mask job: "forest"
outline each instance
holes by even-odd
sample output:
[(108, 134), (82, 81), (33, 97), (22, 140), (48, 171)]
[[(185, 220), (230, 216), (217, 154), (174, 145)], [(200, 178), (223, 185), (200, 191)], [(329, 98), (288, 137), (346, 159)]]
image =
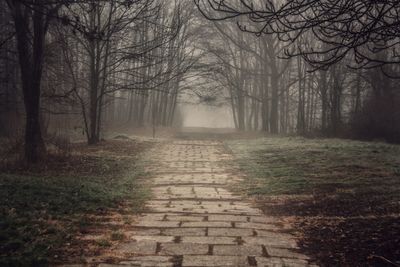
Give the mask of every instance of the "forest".
[[(140, 127), (146, 125), (170, 126), (174, 124), (179, 125), (179, 100), (185, 101), (185, 95), (195, 95), (195, 102), (229, 106), (236, 129), (273, 133), (379, 139), (394, 142), (399, 142), (398, 78), (397, 31), (390, 21), (396, 18), (397, 10), (390, 4), (382, 5), (382, 17), (371, 7), (358, 1), (348, 3), (322, 18), (318, 14), (310, 20), (292, 22), (293, 18), (307, 12), (322, 12), (337, 3), (328, 0), (320, 9), (318, 1), (296, 14), (291, 14), (302, 1), (283, 7), (279, 18), (258, 12), (254, 3), (249, 7), (244, 0), (232, 5), (217, 1), (197, 1), (196, 5), (211, 21), (206, 20), (191, 1), (177, 1), (169, 3), (154, 1), (59, 1), (50, 4), (45, 1), (7, 1), (2, 3), (1, 77), (1, 136), (24, 136), (25, 158), (33, 162), (39, 158), (48, 138), (83, 135), (89, 144), (97, 143), (104, 132), (119, 126)], [(335, 19), (336, 13), (343, 12), (344, 18)]]
[[(214, 176), (221, 164), (225, 166), (224, 153), (235, 155), (234, 166), (251, 178), (240, 184), (247, 197), (276, 195), (311, 194), (318, 202), (331, 201), (326, 194), (343, 190), (351, 193), (356, 200), (343, 196), (343, 209), (350, 208), (352, 201), (366, 204), (367, 192), (373, 194), (368, 215), (363, 213), (364, 205), (344, 215), (335, 213), (331, 216), (356, 216), (389, 215), (390, 221), (383, 222), (382, 237), (400, 230), (391, 219), (398, 218), (399, 210), (397, 195), (400, 160), (397, 153), (400, 140), (400, 1), (344, 0), (171, 0), (0, 0), (0, 190), (8, 203), (1, 206), (0, 229), (8, 233), (0, 235), (11, 247), (0, 245), (0, 265), (34, 266), (51, 253), (76, 256), (76, 245), (71, 254), (49, 249), (32, 252), (28, 248), (37, 241), (23, 241), (14, 249), (12, 236), (32, 236), (33, 230), (20, 230), (43, 215), (26, 212), (31, 201), (41, 207), (68, 205), (51, 216), (63, 222), (68, 221), (65, 214), (81, 214), (68, 226), (73, 237), (82, 221), (90, 221), (87, 216), (98, 209), (121, 213), (122, 199), (129, 199), (137, 209), (134, 214), (142, 212), (156, 190), (144, 181), (155, 172), (148, 164), (164, 166), (166, 173), (182, 169), (188, 174), (201, 173)], [(299, 254), (278, 253), (279, 261), (268, 250), (268, 244), (262, 243), (264, 255), (247, 255), (248, 266), (312, 266), (313, 262), (324, 266), (341, 265), (366, 266), (364, 261), (340, 257), (326, 248), (339, 261), (319, 260), (328, 254), (307, 258)], [(392, 248), (399, 240), (382, 241), (379, 237), (374, 243), (382, 255), (373, 255), (373, 266), (398, 266), (400, 251)], [(196, 258), (187, 260), (175, 251), (174, 258), (162, 266), (215, 266), (196, 264)], [(341, 171), (324, 182), (320, 179), (309, 181), (302, 164), (307, 164), (322, 176)], [(97, 244), (104, 249), (121, 240), (116, 232), (111, 243)], [(210, 257), (218, 257), (214, 248), (220, 243), (208, 243)], [(156, 255), (163, 258), (163, 243), (157, 239)], [(282, 216), (282, 212), (269, 207), (266, 216)], [(151, 152), (158, 147), (173, 164)], [(185, 127), (197, 124), (196, 119), (188, 123), (189, 118), (201, 118), (201, 128)], [(185, 139), (189, 144), (183, 151), (174, 153)], [(211, 159), (203, 164), (194, 151)], [(35, 188), (25, 200), (23, 188)], [(152, 266), (157, 263), (144, 261), (133, 266)], [(13, 213), (17, 206), (22, 210), (21, 219)], [(215, 155), (202, 146), (216, 146)], [(290, 253), (300, 253), (303, 248), (292, 247)], [(179, 146), (162, 149), (169, 141)], [(30, 255), (29, 261), (19, 261), (25, 253)], [(200, 110), (208, 110), (208, 115), (195, 114)], [(389, 188), (385, 197), (383, 192), (382, 183)], [(12, 221), (20, 228), (11, 231)], [(231, 266), (240, 266), (238, 257)], [(363, 256), (371, 257), (363, 246)], [(358, 195), (357, 187), (367, 189)], [(148, 159), (148, 152), (159, 162)], [(213, 129), (203, 129), (208, 122)], [(246, 213), (249, 224), (254, 219)], [(355, 165), (342, 167), (353, 160)], [(195, 189), (198, 182), (189, 181)], [(289, 157), (299, 152), (298, 159)], [(65, 193), (52, 195), (52, 190)], [(264, 200), (262, 207), (267, 207), (269, 202)], [(285, 259), (294, 257), (299, 263)], [(185, 153), (190, 158), (178, 158)], [(207, 236), (212, 226), (206, 226)], [(181, 236), (173, 242), (180, 244)], [(286, 169), (276, 173), (276, 168)], [(230, 182), (222, 180), (229, 188)]]

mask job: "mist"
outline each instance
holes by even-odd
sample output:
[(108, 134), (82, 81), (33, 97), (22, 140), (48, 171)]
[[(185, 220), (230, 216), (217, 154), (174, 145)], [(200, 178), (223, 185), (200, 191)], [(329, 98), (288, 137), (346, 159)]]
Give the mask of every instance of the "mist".
[(191, 104), (187, 104), (185, 105), (180, 105), (179, 108), (182, 114), (182, 127), (192, 127), (215, 128), (234, 128), (234, 125), (232, 117), (231, 110), (227, 107), (216, 107), (208, 105), (200, 104), (195, 105)]
[(259, 0), (8, 0), (0, 2), (0, 196), (0, 266), (163, 266), (168, 267), (243, 266), (400, 266), (400, 30), (400, 1), (353, 0), (349, 1)]

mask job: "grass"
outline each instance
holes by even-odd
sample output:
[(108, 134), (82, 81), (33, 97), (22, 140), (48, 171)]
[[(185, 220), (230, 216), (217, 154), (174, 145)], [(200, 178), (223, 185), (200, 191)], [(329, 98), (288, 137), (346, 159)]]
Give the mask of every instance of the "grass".
[[(81, 244), (77, 243), (75, 236), (86, 232), (91, 227), (96, 227), (107, 213), (115, 211), (136, 213), (142, 210), (149, 193), (144, 183), (139, 179), (145, 175), (142, 168), (138, 162), (136, 154), (145, 148), (130, 141), (109, 141), (94, 147), (87, 147), (81, 143), (72, 149), (72, 155), (64, 159), (56, 159), (52, 157), (45, 163), (32, 169), (18, 168), (0, 171), (0, 266), (34, 266), (47, 265), (56, 258), (62, 260), (65, 246), (77, 245), (77, 250), (69, 248), (70, 255), (64, 255), (66, 259), (79, 251)], [(107, 240), (99, 240), (96, 244), (100, 247), (108, 247), (111, 243)], [(118, 151), (118, 146), (130, 148), (130, 156), (126, 156), (128, 151)], [(116, 235), (110, 238), (121, 238)], [(99, 221), (93, 219), (96, 215)]]
[(400, 226), (398, 222), (400, 218), (400, 146), (383, 143), (333, 139), (308, 139), (297, 137), (273, 137), (250, 140), (239, 140), (227, 141), (227, 144), (236, 156), (236, 161), (244, 173), (248, 176), (238, 188), (242, 193), (255, 197), (265, 212), (270, 215), (283, 216), (296, 216), (294, 224), (302, 239), (303, 248), (315, 256), (320, 264), (327, 266), (347, 265), (354, 266), (365, 266), (372, 265), (377, 266), (386, 265), (378, 259), (386, 258), (393, 262), (400, 262)]
[(364, 190), (368, 187), (372, 187), (376, 190), (383, 189), (386, 193), (395, 194), (400, 191), (400, 178), (399, 174), (400, 162), (400, 146), (381, 143), (361, 142), (348, 140), (328, 139), (282, 138), (267, 138), (251, 140), (227, 142), (229, 146), (237, 156), (239, 164), (244, 171), (253, 178), (247, 181), (247, 189), (250, 194), (275, 195), (286, 194), (312, 193), (313, 190), (324, 191), (351, 189), (351, 192)]

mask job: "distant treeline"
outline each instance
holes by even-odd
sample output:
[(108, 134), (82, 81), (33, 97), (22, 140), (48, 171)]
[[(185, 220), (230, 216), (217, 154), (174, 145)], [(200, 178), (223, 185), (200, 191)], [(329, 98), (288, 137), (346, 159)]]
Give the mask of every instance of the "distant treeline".
[(242, 129), (262, 130), (271, 133), (323, 134), (330, 136), (343, 136), (361, 138), (377, 138), (400, 142), (400, 92), (399, 88), (400, 68), (400, 50), (398, 24), (400, 20), (400, 3), (396, 1), (367, 1), (363, 0), (341, 1), (326, 0), (322, 1), (273, 1), (257, 0), (213, 1), (194, 0), (197, 7), (210, 22), (204, 34), (211, 37), (203, 40), (202, 44), (209, 53), (210, 63), (217, 71), (214, 79), (229, 89), (232, 109), (236, 127)]

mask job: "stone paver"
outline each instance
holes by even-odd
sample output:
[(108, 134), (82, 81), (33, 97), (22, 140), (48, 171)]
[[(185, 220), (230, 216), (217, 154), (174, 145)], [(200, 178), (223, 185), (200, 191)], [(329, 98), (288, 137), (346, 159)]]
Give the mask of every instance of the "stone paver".
[(301, 267), (310, 266), (307, 261), (300, 259), (292, 259), (280, 258), (272, 257), (268, 258), (264, 257), (256, 257), (257, 266), (266, 267), (274, 267), (278, 266), (291, 267)]
[(176, 236), (180, 237), (187, 236), (205, 236), (206, 234), (207, 229), (205, 228), (172, 228), (168, 229), (163, 230), (163, 234), (171, 236)]
[(205, 255), (209, 252), (209, 248), (208, 244), (188, 243), (165, 243), (161, 245), (160, 255)]
[(226, 160), (232, 160), (232, 156), (226, 152), (222, 144), (217, 141), (208, 141), (176, 140), (168, 143), (160, 143), (148, 154), (146, 170), (152, 174), (153, 191), (153, 199), (147, 202), (147, 213), (143, 214), (134, 223), (135, 230), (125, 233), (129, 240), (115, 248), (114, 253), (126, 259), (116, 264), (102, 266), (158, 266), (167, 267), (234, 266), (238, 267), (253, 266), (312, 266), (308, 257), (300, 253), (295, 238), (289, 234), (283, 232), (279, 225), (279, 217), (265, 216), (262, 211), (229, 190), (229, 186), (242, 180), (238, 173), (234, 173), (227, 166)]
[(216, 245), (213, 247), (213, 251), (214, 255), (231, 255), (250, 256), (262, 256), (263, 254), (263, 250), (262, 246), (256, 245)]
[(250, 236), (254, 235), (254, 230), (252, 229), (248, 229), (230, 228), (209, 228), (208, 231), (208, 235), (211, 236), (236, 236), (240, 237), (245, 236)]
[(232, 226), (231, 222), (213, 222), (205, 221), (203, 222), (183, 222), (181, 225), (181, 227), (224, 227), (229, 228)]
[(184, 256), (183, 259), (182, 267), (196, 267), (221, 266), (234, 266), (236, 267), (241, 266), (239, 267), (249, 266), (248, 261), (247, 263), (247, 258), (243, 256)]
[(205, 219), (205, 217), (204, 216), (200, 216), (180, 215), (168, 215), (166, 218), (166, 220), (176, 221), (187, 222), (195, 222), (204, 221)]
[(157, 243), (153, 241), (149, 241), (145, 240), (146, 241), (133, 241), (125, 243), (122, 244), (117, 247), (116, 250), (118, 253), (128, 254), (145, 255), (154, 255), (156, 251)]
[(173, 267), (174, 265), (173, 259), (172, 257), (160, 256), (139, 256), (141, 257), (136, 257), (130, 260), (124, 261), (123, 261), (119, 264), (126, 266), (155, 267)]
[(258, 237), (242, 237), (242, 240), (247, 244), (252, 244), (263, 245), (272, 247), (285, 248), (296, 248), (298, 247), (296, 242), (294, 239), (280, 238), (259, 237)]
[(235, 238), (229, 237), (211, 237), (207, 236), (203, 237), (195, 236), (193, 237), (182, 237), (181, 241), (184, 243), (189, 243), (208, 244), (237, 244), (237, 242)]
[(208, 221), (223, 221), (240, 222), (246, 222), (250, 219), (247, 219), (252, 217), (249, 217), (245, 216), (231, 215), (209, 215), (208, 217)]

